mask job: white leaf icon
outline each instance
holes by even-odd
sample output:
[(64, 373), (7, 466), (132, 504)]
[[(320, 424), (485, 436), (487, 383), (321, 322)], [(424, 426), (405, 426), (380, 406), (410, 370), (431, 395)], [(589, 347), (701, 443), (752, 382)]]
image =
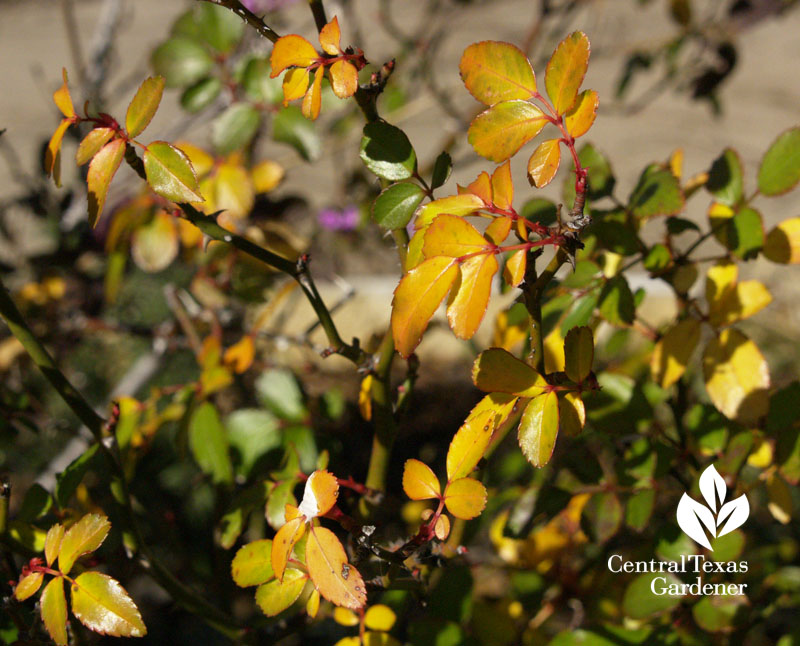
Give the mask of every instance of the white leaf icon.
[(727, 521), (722, 529), (717, 532), (717, 537), (727, 534), (741, 526), (748, 518), (750, 509), (749, 502), (743, 493), (740, 497), (723, 505), (718, 515), (718, 527), (727, 519)]
[(679, 525), (683, 532), (699, 544), (708, 549), (712, 549), (703, 527), (704, 524), (713, 536), (716, 532), (716, 523), (712, 512), (705, 506), (691, 498), (688, 494), (684, 493), (679, 503), (677, 511), (677, 520)]
[(726, 498), (727, 486), (724, 480), (712, 464), (701, 474), (699, 481), (699, 488), (709, 507), (713, 512), (717, 512), (718, 504), (722, 503)]

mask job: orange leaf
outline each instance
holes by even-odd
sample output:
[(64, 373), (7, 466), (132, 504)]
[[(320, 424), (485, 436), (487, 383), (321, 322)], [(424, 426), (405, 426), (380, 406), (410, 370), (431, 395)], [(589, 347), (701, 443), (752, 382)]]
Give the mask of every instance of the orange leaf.
[(485, 506), (487, 498), (487, 493), (483, 484), (477, 480), (465, 477), (450, 482), (445, 490), (444, 496), (447, 509), (456, 517), (464, 520), (468, 520), (477, 517), (481, 513)]
[(341, 99), (347, 98), (353, 95), (358, 88), (358, 72), (355, 66), (349, 62), (340, 60), (333, 63), (329, 69), (332, 90), (337, 97)]
[(306, 481), (303, 498), (298, 508), (299, 512), (308, 520), (325, 514), (335, 505), (338, 497), (339, 485), (335, 476), (326, 470), (319, 470), (312, 473)]
[(95, 227), (102, 212), (110, 182), (121, 164), (125, 150), (125, 141), (121, 139), (116, 139), (104, 146), (94, 157), (89, 165), (87, 177), (89, 222), (91, 227)]
[(282, 86), (284, 96), (283, 103), (284, 107), (294, 100), (304, 96), (309, 86), (309, 77), (310, 71), (306, 68), (295, 68), (289, 70), (284, 76)]
[(88, 162), (115, 134), (114, 130), (110, 128), (95, 128), (86, 135), (79, 145), (76, 155), (76, 164), (82, 165)]
[(319, 36), (319, 40), (323, 50), (328, 54), (335, 56), (341, 54), (340, 41), (341, 34), (338, 21), (338, 17), (334, 16), (333, 19), (320, 30)]
[(555, 392), (550, 392), (534, 398), (528, 403), (522, 416), (518, 432), (518, 441), (524, 455), (533, 466), (540, 467), (548, 463), (553, 453), (559, 426), (559, 405), (557, 396)]
[(498, 265), (495, 255), (488, 252), (459, 262), (459, 276), (451, 292), (447, 310), (447, 316), (450, 327), (458, 338), (465, 339), (471, 338), (477, 330), (487, 309), (491, 294), (492, 280), (498, 269)]
[(561, 115), (570, 110), (576, 102), (577, 93), (587, 71), (590, 52), (589, 40), (583, 32), (576, 31), (565, 38), (557, 47), (547, 66), (545, 76), (545, 85), (549, 96), (557, 113)]
[(459, 195), (463, 192), (467, 192), (479, 197), (486, 205), (493, 204), (493, 198), (492, 181), (487, 171), (482, 171), (475, 180), (465, 188), (459, 187)]
[(450, 520), (448, 516), (442, 513), (438, 518), (434, 526), (434, 533), (437, 538), (441, 541), (446, 540), (450, 532)]
[(505, 216), (501, 216), (493, 219), (491, 223), (487, 227), (484, 232), (484, 236), (495, 245), (499, 245), (506, 239), (510, 232), (513, 221), (512, 218)]
[(319, 115), (321, 104), (321, 84), (324, 72), (322, 68), (318, 68), (315, 73), (315, 77), (311, 87), (307, 92), (302, 103), (302, 113), (307, 119), (316, 120)]
[(511, 157), (526, 143), (538, 134), (549, 121), (538, 107), (525, 101), (514, 100), (499, 103), (479, 114), (471, 123), (468, 133), (468, 141), (479, 155), (498, 163)]
[(66, 626), (67, 620), (67, 614), (66, 599), (63, 587), (63, 578), (57, 577), (50, 581), (43, 591), (40, 601), (40, 610), (43, 623), (53, 641), (60, 646), (66, 646), (68, 642)]
[(247, 371), (252, 364), (254, 359), (255, 349), (253, 337), (249, 335), (245, 335), (235, 344), (226, 350), (223, 359), (224, 363), (232, 368), (237, 374), (241, 374)]
[(72, 120), (76, 115), (68, 88), (68, 83), (67, 72), (65, 68), (62, 68), (62, 75), (63, 81), (62, 85), (53, 95), (53, 99), (56, 105), (65, 117)]
[(160, 103), (165, 83), (164, 77), (158, 76), (146, 79), (138, 89), (128, 108), (126, 115), (126, 128), (128, 136), (132, 138), (137, 136), (148, 126)]
[(96, 514), (87, 514), (68, 529), (60, 543), (59, 550), (59, 569), (63, 574), (68, 574), (77, 558), (97, 549), (105, 539), (110, 529), (110, 523), (107, 517)]
[(418, 345), (431, 318), (452, 286), (459, 273), (457, 262), (447, 257), (437, 257), (427, 260), (411, 270), (403, 277), (395, 291), (392, 306), (391, 325), (396, 348), (402, 357), (408, 357)]
[(440, 497), (441, 493), (440, 483), (430, 467), (418, 460), (414, 459), (410, 459), (405, 462), (402, 482), (403, 488), (406, 494), (413, 500), (422, 500)]
[(599, 102), (599, 97), (597, 92), (593, 90), (584, 90), (578, 97), (572, 109), (564, 115), (564, 124), (567, 130), (574, 139), (585, 134), (591, 127), (595, 120)]
[(527, 254), (526, 250), (522, 249), (515, 252), (510, 256), (505, 265), (503, 275), (506, 281), (510, 286), (517, 287), (523, 281), (526, 269), (526, 264)]
[(273, 540), (271, 555), (272, 567), (276, 577), (282, 581), (286, 567), (294, 546), (304, 533), (306, 526), (304, 517), (301, 515), (287, 521), (278, 531)]
[(485, 410), (478, 415), (467, 419), (454, 436), (449, 447), (446, 460), (448, 480), (452, 481), (467, 476), (479, 462), (488, 446), (495, 428), (495, 412), (491, 410)]
[(528, 175), (530, 182), (538, 188), (542, 188), (551, 182), (557, 172), (560, 162), (560, 143), (558, 139), (552, 139), (543, 142), (536, 148), (529, 160), (528, 165)]
[(492, 187), (492, 201), (497, 208), (506, 210), (511, 207), (513, 200), (513, 186), (510, 165), (510, 159), (497, 168), (492, 175), (491, 179)]
[(271, 78), (277, 77), (282, 71), (289, 67), (307, 67), (313, 63), (319, 56), (313, 45), (303, 37), (295, 34), (291, 34), (280, 38), (275, 44), (270, 57), (271, 69)]
[(534, 369), (505, 350), (500, 348), (491, 348), (479, 354), (474, 363), (472, 373), (473, 382), (479, 389), (489, 392), (503, 392), (525, 397), (535, 397), (543, 392), (547, 384), (544, 378)]
[(441, 214), (448, 214), (456, 216), (465, 216), (471, 214), (485, 206), (483, 199), (476, 195), (469, 193), (437, 199), (427, 204), (419, 210), (415, 223), (415, 228), (419, 230), (430, 225), (435, 218)]
[(66, 118), (62, 120), (49, 141), (45, 154), (45, 171), (48, 176), (52, 175), (57, 186), (61, 187), (60, 166), (60, 152), (63, 138), (67, 129), (73, 122)]
[(491, 246), (488, 242), (469, 222), (460, 217), (448, 214), (443, 214), (438, 216), (428, 228), (424, 238), (423, 253), (428, 259), (440, 256), (445, 256), (449, 258), (459, 258), (465, 255), (486, 250)]
[(536, 91), (536, 81), (534, 72), (528, 59), (522, 51), (509, 43), (493, 41), (484, 41), (468, 46), (462, 56), (459, 67), (460, 74), (467, 89), (476, 99), (488, 105), (493, 105), (499, 102), (514, 99), (531, 99)]
[(366, 604), (366, 593), (364, 581), (357, 569), (348, 563), (345, 551), (335, 534), (324, 527), (312, 527), (306, 548), (306, 562), (311, 579), (322, 596), (337, 606), (358, 610)]

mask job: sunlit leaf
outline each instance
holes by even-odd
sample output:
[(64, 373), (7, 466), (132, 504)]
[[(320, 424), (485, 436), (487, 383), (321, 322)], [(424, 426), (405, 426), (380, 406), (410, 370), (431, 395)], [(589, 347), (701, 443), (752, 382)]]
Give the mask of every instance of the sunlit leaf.
[(518, 434), (518, 441), (521, 449), (526, 458), (533, 466), (540, 467), (548, 463), (552, 455), (554, 448), (559, 426), (559, 405), (557, 396), (555, 392), (550, 392), (534, 398), (527, 405), (521, 419)]
[(68, 529), (61, 541), (58, 557), (59, 570), (65, 574), (69, 573), (76, 559), (83, 555), (94, 551), (100, 546), (107, 536), (111, 526), (107, 517), (96, 514), (87, 514)]
[(189, 446), (198, 465), (216, 483), (229, 484), (233, 482), (233, 470), (230, 458), (227, 436), (216, 409), (212, 403), (206, 401), (197, 408), (190, 417), (188, 432)]
[(445, 541), (449, 535), (451, 526), (449, 517), (445, 514), (441, 514), (437, 519), (434, 525), (434, 535), (441, 541)]
[(484, 232), (485, 238), (493, 244), (498, 246), (509, 236), (513, 222), (512, 217), (502, 216), (500, 217), (495, 217), (486, 228)]
[(567, 375), (573, 382), (580, 383), (586, 379), (591, 371), (594, 353), (594, 343), (591, 328), (584, 326), (573, 328), (567, 333), (564, 344), (565, 368)]
[(44, 573), (40, 571), (35, 571), (21, 577), (14, 589), (14, 597), (17, 601), (22, 602), (28, 599), (39, 590), (44, 578)]
[(359, 411), (363, 419), (369, 422), (372, 418), (372, 388), (374, 377), (372, 374), (366, 376), (362, 379), (359, 391), (358, 400)]
[(373, 218), (381, 227), (391, 230), (404, 228), (410, 221), (419, 205), (425, 197), (423, 189), (415, 183), (407, 182), (401, 182), (391, 185), (382, 191), (373, 204), (371, 209)]
[(364, 619), (365, 625), (368, 629), (378, 631), (387, 631), (391, 630), (395, 623), (397, 618), (395, 613), (389, 606), (382, 604), (375, 604), (367, 609)]
[(307, 119), (314, 120), (318, 118), (321, 106), (321, 85), (323, 77), (323, 68), (316, 69), (314, 80), (303, 99), (301, 110), (303, 114)]
[(350, 627), (359, 625), (360, 621), (359, 616), (350, 609), (338, 606), (333, 609), (333, 618), (336, 623), (342, 626)]
[(445, 504), (449, 512), (457, 518), (468, 520), (480, 515), (486, 505), (487, 493), (483, 484), (472, 478), (464, 477), (448, 483), (444, 493)]
[(513, 287), (519, 286), (524, 279), (527, 263), (527, 252), (523, 249), (515, 252), (509, 257), (505, 265), (503, 274), (504, 278), (509, 285)]
[(589, 40), (583, 32), (575, 31), (560, 42), (547, 65), (545, 75), (545, 85), (549, 96), (556, 111), (560, 115), (570, 110), (576, 102), (577, 94), (587, 70), (590, 51)]
[(341, 53), (340, 42), (341, 34), (337, 16), (333, 16), (335, 17), (321, 29), (319, 35), (319, 40), (323, 50), (328, 54), (335, 56)]
[(367, 123), (364, 128), (360, 148), (360, 157), (369, 170), (376, 175), (387, 180), (396, 181), (410, 178), (416, 169), (417, 161), (415, 152), (406, 134), (398, 128), (382, 121)]
[(406, 494), (413, 500), (422, 500), (434, 498), (438, 498), (441, 493), (439, 481), (431, 469), (427, 465), (420, 461), (415, 459), (410, 459), (405, 462), (402, 482), (403, 488)]
[(780, 223), (768, 233), (763, 249), (764, 254), (770, 261), (782, 264), (795, 264), (800, 263), (800, 218), (790, 218)]
[(329, 68), (329, 74), (331, 82), (331, 87), (334, 93), (338, 98), (343, 99), (350, 97), (358, 90), (358, 72), (355, 66), (351, 63), (347, 61), (335, 61)]
[(255, 200), (255, 190), (245, 168), (233, 160), (219, 165), (214, 182), (214, 209), (218, 211), (226, 211), (234, 218), (243, 218), (251, 213)]
[(289, 70), (284, 76), (282, 85), (284, 96), (282, 105), (286, 106), (291, 102), (304, 96), (309, 86), (310, 72), (307, 68), (295, 68)]
[(336, 477), (328, 471), (322, 470), (317, 470), (310, 475), (306, 482), (303, 498), (298, 508), (300, 513), (308, 520), (327, 513), (336, 503), (339, 487)]
[(673, 215), (678, 213), (683, 209), (684, 199), (678, 181), (669, 170), (650, 167), (643, 172), (629, 199), (629, 207), (636, 217), (644, 219), (659, 215)]
[(459, 262), (459, 276), (455, 282), (448, 301), (447, 316), (450, 326), (456, 336), (462, 339), (469, 339), (475, 334), (484, 316), (490, 297), (493, 278), (499, 268), (496, 258), (493, 254), (482, 254)]
[(76, 116), (72, 101), (68, 87), (68, 78), (66, 68), (62, 68), (62, 76), (63, 82), (60, 88), (54, 92), (53, 99), (57, 107), (68, 120)]
[(255, 352), (255, 347), (253, 337), (249, 334), (244, 336), (237, 342), (225, 350), (223, 358), (223, 362), (232, 368), (237, 374), (241, 374), (247, 371), (253, 363)]
[(279, 75), (285, 69), (292, 66), (301, 67), (307, 67), (320, 56), (319, 55), (312, 44), (301, 36), (293, 34), (282, 37), (275, 43), (270, 57), (271, 71), (271, 77), (273, 78)]
[(491, 348), (481, 353), (476, 359), (473, 365), (472, 374), (473, 383), (480, 389), (486, 392), (503, 392), (525, 397), (535, 397), (543, 392), (547, 384), (543, 376), (527, 364), (515, 357), (507, 351), (500, 348)]
[(159, 211), (147, 222), (137, 227), (134, 231), (131, 238), (131, 254), (138, 267), (147, 272), (153, 273), (161, 271), (170, 265), (179, 252), (179, 238), (175, 218), (164, 211)]
[(731, 289), (724, 291), (719, 298), (710, 303), (709, 314), (709, 323), (716, 327), (728, 325), (752, 316), (771, 303), (772, 297), (766, 286), (758, 280), (749, 280), (737, 284)]
[(279, 614), (288, 608), (298, 599), (306, 584), (307, 575), (297, 569), (287, 569), (282, 580), (274, 580), (259, 586), (256, 591), (255, 598), (257, 604), (265, 615), (271, 617)]
[(697, 319), (688, 318), (679, 322), (668, 330), (656, 344), (653, 353), (650, 366), (653, 380), (663, 388), (668, 388), (681, 378), (700, 339), (701, 324)]
[(278, 531), (273, 540), (271, 556), (272, 569), (279, 580), (283, 578), (289, 558), (295, 545), (300, 539), (304, 533), (306, 528), (305, 519), (301, 514), (289, 520), (287, 514), (287, 521)]
[(510, 161), (506, 161), (495, 170), (491, 177), (492, 193), (492, 201), (497, 208), (506, 210), (511, 208), (514, 194), (512, 178), (511, 174)]
[(76, 164), (82, 165), (90, 161), (99, 150), (115, 135), (113, 128), (102, 128), (96, 128), (90, 131), (84, 138), (79, 145), (76, 155)]
[(574, 392), (568, 392), (558, 399), (559, 407), (559, 417), (560, 431), (569, 436), (576, 436), (582, 431), (586, 421), (586, 413), (585, 406), (579, 394)]
[(144, 165), (148, 183), (155, 192), (175, 202), (202, 202), (203, 198), (200, 194), (194, 170), (187, 156), (179, 149), (164, 141), (157, 141), (149, 144), (144, 154)]
[(522, 51), (510, 43), (491, 41), (484, 41), (471, 44), (464, 52), (459, 65), (461, 77), (468, 91), (478, 100), (487, 105), (493, 105), (499, 102), (514, 99), (531, 99), (536, 91), (536, 79), (530, 62)]
[(85, 572), (74, 579), (71, 589), (71, 605), (73, 614), (88, 628), (98, 633), (116, 636), (143, 637), (147, 632), (138, 609), (125, 590), (115, 579), (97, 572)]
[(495, 426), (495, 411), (487, 410), (477, 416), (468, 418), (456, 433), (450, 443), (446, 459), (448, 480), (452, 481), (469, 475), (481, 459), (492, 437)]
[(254, 541), (243, 546), (238, 550), (231, 564), (231, 572), (234, 582), (241, 587), (260, 585), (267, 582), (275, 576), (272, 566), (272, 547), (273, 541), (268, 539), (263, 539)]
[(60, 156), (61, 147), (64, 135), (68, 127), (72, 124), (71, 120), (66, 118), (62, 120), (52, 136), (45, 151), (45, 161), (44, 163), (45, 171), (48, 176), (52, 175), (56, 186), (61, 187)]
[(470, 125), (468, 133), (468, 140), (478, 154), (494, 162), (502, 162), (514, 155), (522, 146), (536, 136), (549, 121), (539, 108), (527, 101), (513, 100), (495, 104), (477, 116)]
[(349, 564), (343, 547), (334, 533), (324, 527), (311, 527), (306, 550), (306, 562), (311, 579), (322, 596), (336, 605), (356, 610), (362, 608), (366, 602), (366, 589), (361, 575), (353, 565)]
[(712, 163), (705, 186), (718, 202), (730, 206), (736, 205), (743, 199), (744, 181), (741, 161), (735, 150), (728, 148)]
[(784, 132), (772, 143), (762, 159), (758, 173), (758, 187), (761, 193), (768, 196), (780, 195), (792, 189), (800, 180), (800, 128), (795, 127)]
[(560, 164), (560, 143), (559, 139), (552, 139), (543, 142), (537, 146), (529, 160), (527, 169), (529, 180), (536, 188), (541, 188), (550, 183), (555, 176)]
[(89, 165), (87, 177), (88, 191), (89, 226), (95, 227), (102, 212), (109, 185), (123, 158), (126, 143), (120, 139), (116, 139), (105, 145), (94, 157)]
[(258, 194), (267, 193), (275, 189), (283, 179), (285, 172), (284, 168), (277, 162), (270, 160), (265, 160), (255, 165), (251, 170), (251, 178), (254, 190)]
[(128, 136), (132, 138), (138, 136), (149, 124), (157, 110), (161, 100), (165, 83), (165, 77), (158, 76), (148, 78), (143, 82), (129, 105), (126, 115), (126, 129)]
[(67, 612), (66, 599), (63, 586), (63, 578), (57, 577), (51, 580), (45, 588), (40, 599), (40, 609), (42, 620), (48, 633), (55, 643), (61, 646), (66, 646), (68, 642), (67, 627)]
[(51, 567), (58, 555), (65, 532), (64, 526), (60, 523), (56, 523), (48, 530), (45, 542), (45, 558), (47, 566)]
[(306, 603), (306, 612), (309, 617), (313, 619), (317, 616), (319, 610), (320, 602), (320, 594), (318, 590), (314, 589), (308, 599)]
[(585, 134), (591, 127), (595, 120), (599, 103), (599, 97), (597, 92), (593, 90), (585, 90), (579, 94), (574, 106), (564, 116), (564, 124), (568, 132), (573, 138), (577, 138)]
[(473, 194), (468, 193), (435, 200), (427, 204), (420, 209), (415, 222), (415, 226), (418, 230), (431, 224), (436, 217), (442, 214), (446, 214), (456, 216), (466, 216), (484, 207), (485, 203), (481, 198)]
[(482, 171), (474, 181), (465, 187), (458, 186), (458, 195), (471, 194), (478, 197), (482, 203), (489, 205), (493, 203), (493, 191), (492, 180), (486, 171)]

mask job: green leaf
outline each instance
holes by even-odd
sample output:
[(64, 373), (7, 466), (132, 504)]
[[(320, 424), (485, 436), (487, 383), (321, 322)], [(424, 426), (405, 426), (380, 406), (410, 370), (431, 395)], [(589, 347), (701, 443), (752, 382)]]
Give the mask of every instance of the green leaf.
[(60, 544), (58, 559), (59, 570), (64, 574), (68, 574), (72, 568), (76, 559), (83, 555), (94, 551), (100, 546), (107, 536), (111, 526), (107, 517), (96, 514), (89, 514), (84, 516), (67, 530)]
[(773, 436), (777, 436), (779, 432), (792, 426), (800, 417), (800, 407), (797, 406), (797, 402), (800, 401), (800, 382), (794, 381), (783, 388), (775, 392), (770, 398), (769, 410), (766, 422), (766, 429), (769, 434)]
[(609, 211), (601, 211), (592, 209), (593, 223), (584, 231), (583, 238), (588, 235), (593, 235), (597, 237), (600, 246), (613, 252), (625, 256), (629, 256), (639, 252), (639, 247), (635, 229), (627, 225), (625, 212), (621, 209)]
[(704, 596), (692, 607), (692, 614), (699, 627), (708, 632), (728, 632), (737, 625), (744, 621), (748, 612), (749, 603), (746, 597), (738, 595), (715, 596)]
[(165, 78), (160, 76), (148, 78), (143, 82), (129, 105), (126, 116), (126, 130), (129, 137), (133, 138), (139, 135), (149, 124), (156, 112), (160, 103), (165, 83)]
[(255, 597), (256, 602), (264, 614), (271, 617), (279, 614), (285, 610), (297, 600), (305, 585), (308, 576), (296, 569), (286, 569), (282, 581), (274, 580), (258, 587)]
[(655, 499), (655, 490), (651, 489), (646, 489), (634, 493), (628, 498), (625, 511), (625, 522), (627, 526), (636, 531), (641, 532), (648, 526), (653, 511)]
[(285, 508), (286, 504), (297, 505), (297, 501), (294, 492), (297, 482), (296, 478), (292, 478), (279, 483), (272, 489), (267, 500), (265, 513), (267, 521), (272, 528), (276, 530), (285, 525)]
[(174, 37), (166, 41), (153, 52), (151, 60), (154, 69), (157, 74), (165, 77), (166, 87), (185, 87), (195, 83), (204, 77), (211, 71), (213, 64), (213, 59), (202, 45), (193, 40), (183, 37)]
[(536, 397), (529, 402), (523, 413), (518, 431), (518, 441), (524, 455), (533, 466), (540, 467), (548, 463), (553, 453), (559, 426), (559, 411), (557, 395), (554, 391)]
[(25, 522), (33, 522), (48, 512), (52, 506), (53, 500), (48, 491), (43, 488), (40, 484), (34, 483), (26, 492), (22, 504), (16, 514), (16, 519)]
[(126, 143), (121, 139), (115, 139), (108, 143), (98, 152), (94, 156), (90, 162), (87, 175), (89, 224), (92, 228), (96, 226), (102, 212), (109, 186), (123, 159)]
[(624, 594), (622, 605), (626, 615), (633, 619), (644, 619), (671, 609), (681, 604), (682, 595), (658, 594), (654, 592), (652, 585), (658, 593), (664, 588), (672, 584), (681, 584), (680, 580), (673, 574), (666, 572), (662, 573), (647, 573), (637, 576), (628, 586)]
[(722, 236), (727, 247), (737, 256), (742, 259), (748, 259), (755, 258), (763, 247), (765, 238), (761, 214), (757, 211), (749, 207), (743, 207), (736, 212), (732, 218), (728, 219)]
[(705, 185), (706, 189), (721, 203), (731, 206), (739, 203), (743, 198), (744, 185), (742, 164), (737, 152), (728, 147), (713, 163), (709, 172), (708, 180)]
[(271, 562), (271, 554), (273, 541), (269, 539), (263, 539), (252, 542), (241, 547), (237, 552), (231, 564), (231, 571), (234, 582), (241, 587), (256, 586), (267, 582), (275, 576)]
[(600, 492), (592, 495), (582, 510), (581, 526), (593, 542), (605, 542), (614, 536), (618, 531), (621, 525), (623, 516), (623, 508), (615, 492)]
[(537, 222), (545, 226), (550, 226), (556, 223), (557, 219), (557, 208), (555, 203), (550, 200), (543, 198), (532, 198), (524, 203), (520, 211), (521, 216), (530, 221)]
[(594, 355), (594, 343), (591, 328), (584, 326), (572, 328), (567, 334), (564, 342), (565, 364), (565, 370), (568, 378), (579, 384), (588, 377), (591, 371)]
[(658, 215), (675, 215), (683, 209), (684, 203), (684, 198), (678, 181), (669, 170), (662, 169), (657, 166), (651, 166), (643, 172), (629, 199), (629, 208), (636, 217), (643, 220)]
[(95, 128), (88, 133), (81, 142), (76, 153), (76, 163), (81, 166), (91, 160), (98, 151), (108, 143), (115, 134), (113, 128), (101, 127)]
[(249, 59), (244, 66), (241, 72), (240, 81), (245, 92), (251, 100), (272, 104), (280, 103), (283, 98), (281, 78), (270, 79), (270, 65), (268, 59), (256, 56)]
[(67, 612), (66, 599), (63, 586), (63, 578), (55, 577), (47, 584), (41, 596), (41, 617), (48, 632), (53, 641), (60, 646), (65, 646), (69, 643), (66, 626), (67, 622)]
[(97, 469), (102, 461), (101, 458), (95, 459), (98, 451), (98, 445), (94, 444), (85, 451), (77, 458), (70, 463), (65, 470), (56, 476), (56, 484), (54, 492), (54, 499), (59, 508), (64, 509), (68, 507), (70, 499), (82, 481), (86, 473), (91, 469)]
[(761, 193), (768, 196), (780, 195), (789, 191), (800, 181), (800, 128), (795, 127), (782, 133), (771, 145), (763, 157), (758, 173), (758, 187)]
[(189, 445), (196, 461), (205, 474), (210, 475), (215, 483), (222, 483), (229, 484), (233, 482), (233, 472), (230, 460), (228, 443), (225, 432), (215, 407), (209, 402), (205, 402), (194, 411), (189, 422)]
[(632, 324), (635, 316), (635, 308), (633, 295), (624, 276), (618, 275), (607, 281), (599, 297), (599, 307), (600, 313), (611, 325), (623, 326)]
[(255, 382), (256, 397), (261, 404), (283, 419), (293, 421), (301, 421), (308, 415), (302, 392), (296, 379), (290, 370), (274, 369), (262, 373)]
[(657, 274), (668, 268), (672, 262), (672, 258), (669, 250), (665, 245), (658, 243), (650, 249), (643, 262), (644, 267), (652, 274)]
[(425, 196), (423, 189), (415, 183), (407, 182), (402, 182), (394, 184), (383, 190), (373, 203), (372, 210), (372, 216), (379, 225), (386, 229), (392, 230), (405, 228)]
[(435, 160), (432, 174), (431, 185), (431, 189), (434, 190), (444, 185), (449, 178), (452, 171), (452, 157), (444, 150)]
[(410, 178), (416, 170), (417, 160), (415, 152), (406, 134), (398, 128), (383, 121), (367, 123), (364, 128), (360, 148), (360, 157), (369, 170), (379, 177), (393, 181), (401, 180)]
[(268, 480), (264, 480), (248, 487), (237, 494), (226, 510), (219, 523), (219, 544), (225, 550), (232, 548), (244, 529), (247, 521), (250, 516), (256, 509), (263, 510), (271, 484)]
[(686, 231), (701, 231), (697, 224), (690, 220), (674, 216), (667, 219), (667, 230), (670, 235), (678, 235)]
[(314, 433), (312, 429), (307, 426), (291, 426), (283, 429), (283, 442), (285, 447), (292, 445), (296, 448), (300, 463), (300, 467), (303, 472), (309, 473), (317, 468), (316, 464), (319, 456), (319, 452), (314, 437)]
[(159, 195), (176, 202), (202, 202), (203, 198), (199, 193), (199, 189), (194, 170), (189, 159), (184, 152), (168, 143), (163, 141), (156, 141), (149, 144), (144, 154), (144, 165), (148, 184)]
[(289, 106), (280, 110), (273, 119), (273, 137), (275, 141), (288, 144), (295, 148), (300, 155), (307, 161), (312, 161), (318, 158), (321, 153), (321, 143), (315, 127), (315, 122), (304, 117), (300, 108), (296, 106)]
[(281, 446), (281, 437), (278, 420), (271, 412), (259, 409), (239, 409), (228, 415), (225, 421), (225, 425), (228, 435), (228, 441), (233, 451), (239, 454), (239, 469), (243, 475), (249, 476), (253, 468), (259, 460), (270, 451)]
[(181, 96), (180, 101), (182, 107), (187, 111), (191, 113), (195, 113), (200, 111), (210, 105), (220, 94), (222, 87), (222, 83), (220, 79), (213, 76), (209, 76), (199, 81), (185, 90)]
[(724, 535), (712, 539), (711, 542), (712, 551), (710, 556), (714, 561), (723, 562), (738, 560), (744, 549), (746, 540), (745, 535), (741, 530), (737, 529)]
[(595, 289), (577, 300), (561, 324), (561, 330), (562, 336), (566, 337), (567, 333), (574, 327), (584, 326), (588, 324), (593, 314), (598, 301), (598, 290)]
[(211, 137), (214, 148), (221, 155), (225, 155), (243, 148), (249, 143), (257, 131), (260, 123), (260, 113), (255, 107), (248, 103), (235, 103), (230, 106), (211, 123)]
[[(706, 404), (696, 404), (687, 414), (684, 421), (686, 428), (694, 439), (702, 455), (710, 455), (722, 453), (727, 443), (728, 437), (728, 420), (713, 406)], [(795, 409), (795, 402), (791, 404)]]
[(106, 575), (95, 572), (85, 572), (74, 579), (71, 589), (72, 612), (88, 628), (98, 633), (116, 636), (139, 637), (146, 635), (147, 631), (138, 609), (125, 590), (116, 580)]
[(197, 26), (197, 35), (219, 52), (225, 54), (230, 53), (242, 38), (245, 24), (241, 18), (228, 8), (204, 3), (194, 8), (194, 20)]

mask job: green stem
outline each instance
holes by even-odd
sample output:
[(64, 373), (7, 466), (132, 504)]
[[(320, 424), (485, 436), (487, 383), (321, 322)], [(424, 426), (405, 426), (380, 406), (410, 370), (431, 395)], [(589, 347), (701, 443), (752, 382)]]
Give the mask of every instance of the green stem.
[(394, 343), (391, 327), (386, 333), (379, 349), (372, 390), (372, 397), (374, 405), (374, 420), (375, 432), (365, 486), (378, 491), (385, 491), (391, 450), (396, 436), (396, 425), (392, 408), (392, 402), (390, 384), (391, 368), (394, 355)]
[(537, 276), (533, 257), (529, 256), (525, 280), (522, 288), (524, 300), (529, 314), (530, 322), (531, 343), (532, 355), (531, 365), (541, 374), (545, 373), (541, 304), (543, 293), (558, 270), (568, 259), (569, 254), (563, 247), (559, 247), (547, 267)]

